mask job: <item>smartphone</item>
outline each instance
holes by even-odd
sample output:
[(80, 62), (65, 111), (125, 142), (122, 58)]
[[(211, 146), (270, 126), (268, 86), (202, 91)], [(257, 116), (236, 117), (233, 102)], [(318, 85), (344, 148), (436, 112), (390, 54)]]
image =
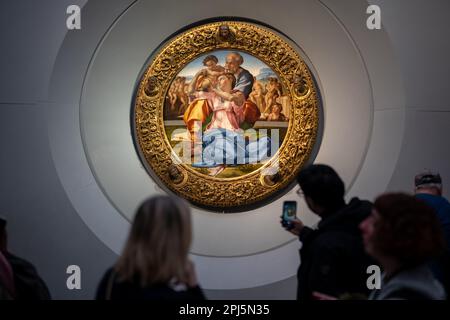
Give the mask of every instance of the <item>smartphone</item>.
[(282, 219), (287, 222), (289, 222), (296, 219), (297, 218), (296, 214), (297, 206), (297, 202), (295, 201), (285, 201), (283, 204), (283, 210)]

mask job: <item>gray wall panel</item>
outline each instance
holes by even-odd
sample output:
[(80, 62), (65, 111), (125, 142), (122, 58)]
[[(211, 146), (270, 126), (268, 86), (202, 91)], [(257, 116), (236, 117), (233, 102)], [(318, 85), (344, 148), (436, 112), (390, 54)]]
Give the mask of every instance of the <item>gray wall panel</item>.
[(450, 64), (448, 60), (450, 55), (450, 21), (447, 16), (450, 11), (450, 0), (432, 0), (428, 1), (414, 0), (374, 0), (369, 2), (380, 6), (383, 25), (389, 34), (398, 62), (403, 74), (407, 99), (406, 103), (408, 107), (417, 108), (425, 108), (431, 110), (450, 111), (450, 83), (449, 79), (450, 71)]
[(450, 132), (450, 112), (431, 112), (411, 110), (407, 112), (406, 123), (405, 136), (399, 158), (397, 168), (392, 177), (388, 190), (393, 191), (402, 191), (413, 192), (414, 175), (425, 169), (435, 170), (439, 171), (442, 177), (444, 186), (444, 194), (449, 200), (450, 196), (450, 151), (448, 139)]
[[(46, 109), (38, 105), (0, 105), (0, 146), (7, 146), (7, 150), (0, 154), (0, 196), (0, 213), (7, 218), (11, 252), (34, 263), (40, 273), (48, 285), (54, 298), (63, 299), (88, 299), (92, 298), (98, 282), (105, 269), (113, 263), (115, 255), (97, 239), (95, 235), (86, 227), (72, 207), (60, 183), (53, 164), (48, 143), (47, 130)], [(72, 264), (80, 265), (82, 275), (82, 289), (70, 291), (66, 288), (66, 267)]]

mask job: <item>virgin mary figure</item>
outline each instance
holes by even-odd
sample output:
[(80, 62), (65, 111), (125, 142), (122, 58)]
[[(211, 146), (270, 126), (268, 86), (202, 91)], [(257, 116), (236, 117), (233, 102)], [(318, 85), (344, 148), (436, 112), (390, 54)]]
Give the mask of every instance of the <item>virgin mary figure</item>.
[[(193, 121), (200, 121), (203, 125), (212, 113), (210, 121), (206, 126), (201, 139), (202, 150), (201, 155), (201, 160), (193, 163), (192, 167), (199, 167), (208, 168), (209, 174), (213, 176), (217, 175), (225, 169), (227, 165), (232, 166), (242, 164), (259, 162), (267, 158), (270, 147), (270, 139), (267, 137), (261, 137), (255, 141), (249, 141), (245, 138), (244, 131), (240, 126), (245, 120), (244, 106), (246, 102), (244, 94), (238, 90), (232, 90), (236, 82), (235, 76), (231, 73), (225, 73), (218, 77), (217, 86), (215, 89), (207, 79), (201, 86), (201, 91), (195, 91), (194, 86), (189, 85), (189, 92), (196, 97), (184, 114), (184, 120), (192, 134), (193, 132)], [(198, 77), (206, 71), (202, 70), (194, 76), (194, 79), (190, 82), (196, 84)]]

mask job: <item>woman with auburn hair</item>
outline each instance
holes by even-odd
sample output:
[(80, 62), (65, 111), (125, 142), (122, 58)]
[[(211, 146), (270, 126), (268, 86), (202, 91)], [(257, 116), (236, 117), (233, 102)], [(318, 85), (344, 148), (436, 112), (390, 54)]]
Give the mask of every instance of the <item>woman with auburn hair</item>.
[(204, 300), (204, 295), (198, 285), (193, 264), (188, 258), (188, 254), (191, 243), (191, 220), (189, 207), (182, 199), (166, 196), (154, 196), (143, 202), (136, 213), (125, 247), (116, 264), (107, 271), (100, 283), (97, 293), (97, 300), (124, 299), (175, 300)]
[(445, 299), (445, 292), (442, 286), (434, 277), (428, 266), (429, 261), (441, 253), (444, 247), (443, 235), (435, 214), (424, 202), (409, 195), (398, 193), (390, 193), (379, 196), (375, 201), (372, 214), (360, 224), (362, 232), (366, 251), (380, 263), (384, 272), (382, 276), (380, 289), (372, 291), (369, 300), (399, 299), (404, 300), (432, 299), (438, 300)]

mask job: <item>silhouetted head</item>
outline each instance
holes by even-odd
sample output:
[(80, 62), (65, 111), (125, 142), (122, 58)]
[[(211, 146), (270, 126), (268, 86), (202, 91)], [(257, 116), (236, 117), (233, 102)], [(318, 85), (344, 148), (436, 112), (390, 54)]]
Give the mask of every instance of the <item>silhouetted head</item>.
[(441, 196), (443, 190), (441, 177), (439, 173), (427, 170), (416, 175), (414, 180), (415, 186), (415, 193), (427, 193)]
[(320, 216), (334, 210), (338, 209), (344, 205), (345, 205), (344, 197), (345, 189), (344, 183), (334, 169), (327, 165), (321, 164), (313, 164), (315, 165), (310, 165), (301, 170), (297, 177), (297, 181), (302, 191), (308, 206), (312, 211)]
[(377, 260), (389, 259), (396, 262), (397, 265), (405, 267), (415, 266), (426, 262), (439, 254), (444, 249), (444, 240), (441, 227), (433, 210), (423, 201), (407, 194), (399, 193), (388, 193), (380, 196), (375, 200), (371, 215), (364, 220), (360, 225), (366, 251)]
[(167, 283), (172, 280), (184, 281), (186, 277), (185, 269), (188, 263), (188, 253), (191, 242), (191, 220), (189, 207), (182, 199), (166, 196), (154, 196), (143, 202), (138, 209), (133, 221), (127, 242), (116, 266), (116, 270), (121, 281), (139, 281), (141, 286), (147, 286), (156, 283)]

